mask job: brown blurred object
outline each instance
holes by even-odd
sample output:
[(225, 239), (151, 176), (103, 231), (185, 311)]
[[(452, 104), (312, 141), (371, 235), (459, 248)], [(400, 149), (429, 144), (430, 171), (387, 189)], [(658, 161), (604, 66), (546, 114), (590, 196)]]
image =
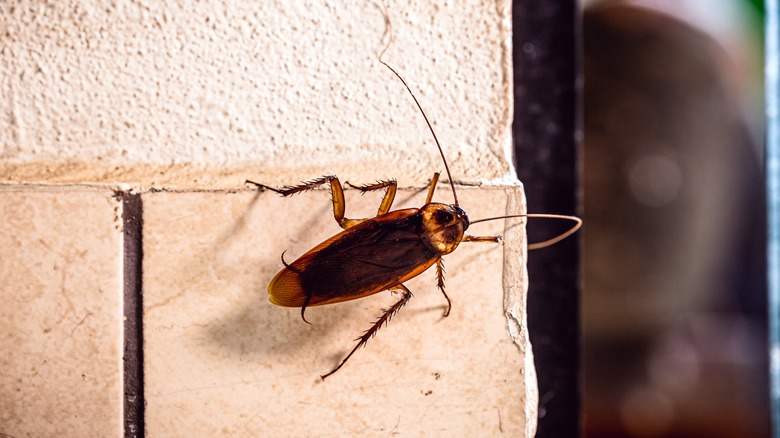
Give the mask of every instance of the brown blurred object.
[(585, 9), (583, 29), (584, 48), (585, 208), (583, 311), (586, 433), (591, 437), (769, 437), (764, 258), (764, 208), (760, 164), (735, 93), (729, 58), (706, 34), (665, 15), (619, 2), (610, 2)]

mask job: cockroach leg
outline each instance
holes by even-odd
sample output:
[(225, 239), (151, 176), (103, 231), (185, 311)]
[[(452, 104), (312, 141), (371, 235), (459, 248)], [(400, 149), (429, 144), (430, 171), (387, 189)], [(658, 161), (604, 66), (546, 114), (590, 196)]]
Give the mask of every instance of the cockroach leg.
[(488, 236), (478, 236), (464, 235), (462, 241), (465, 242), (487, 242), (503, 244), (504, 241), (502, 235)]
[(447, 317), (450, 313), (451, 307), (451, 301), (445, 291), (444, 284), (444, 274), (445, 272), (442, 259), (441, 258), (436, 262), (437, 272), (437, 286), (444, 296), (447, 301), (448, 305), (446, 310), (443, 315), (443, 317)]
[[(351, 219), (345, 218), (345, 199), (341, 183), (336, 175), (325, 175), (325, 176), (305, 182), (296, 186), (287, 186), (280, 189), (272, 187), (249, 180), (245, 180), (245, 184), (251, 184), (257, 186), (259, 190), (270, 190), (286, 197), (302, 192), (310, 190), (318, 186), (330, 182), (334, 216), (336, 221), (342, 229), (347, 229), (366, 220), (364, 219)], [(395, 194), (395, 181), (387, 182), (390, 189), (384, 198), (380, 209), (385, 208), (386, 203), (388, 212)]]
[(377, 216), (388, 213), (392, 205), (397, 189), (397, 181), (394, 179), (384, 181), (379, 181), (374, 184), (360, 186), (356, 186), (348, 182), (345, 182), (349, 187), (357, 189), (364, 193), (368, 191), (379, 190), (383, 188), (387, 188), (379, 207), (377, 214)]
[(304, 182), (296, 186), (286, 186), (280, 189), (275, 188), (249, 180), (245, 182), (256, 186), (260, 189), (267, 189), (285, 196), (290, 196), (302, 192), (310, 190), (318, 186), (328, 182), (330, 183), (335, 220), (343, 227), (345, 208), (345, 202), (341, 183), (336, 175), (326, 175), (319, 178)]
[(245, 180), (245, 184), (251, 184), (256, 186), (262, 190), (270, 190), (280, 194), (283, 196), (290, 196), (294, 194), (310, 190), (327, 182), (338, 181), (338, 177), (334, 175), (324, 175), (326, 176), (303, 182), (296, 186), (285, 186), (281, 188), (276, 188), (249, 180)]
[(301, 317), (306, 324), (313, 325), (305, 319), (305, 315), (304, 314), (307, 307), (312, 298), (313, 294), (309, 292), (310, 293), (307, 293), (303, 303), (301, 307)]
[(266, 190), (270, 190), (277, 193), (281, 194), (285, 196), (283, 190), (268, 186), (254, 181), (249, 180), (245, 180), (245, 184), (250, 184), (255, 186), (261, 191)]
[(358, 343), (342, 361), (338, 366), (328, 373), (320, 376), (323, 380), (333, 374), (340, 369), (357, 350), (365, 345), (369, 339), (375, 335), (381, 326), (385, 324), (411, 299), (413, 295), (409, 289), (402, 284), (399, 284), (390, 289), (393, 291), (399, 291), (403, 294), (400, 300), (384, 311), (383, 315), (378, 318), (373, 324), (362, 336), (357, 339)]
[(427, 195), (425, 204), (427, 204), (431, 203), (440, 174), (440, 172), (435, 172), (433, 176), (429, 185), (429, 190)]

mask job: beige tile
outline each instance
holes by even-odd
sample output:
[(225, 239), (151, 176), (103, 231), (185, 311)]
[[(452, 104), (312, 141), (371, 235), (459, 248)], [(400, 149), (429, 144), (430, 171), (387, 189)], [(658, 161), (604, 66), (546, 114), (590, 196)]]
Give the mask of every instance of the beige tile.
[[(308, 308), (309, 326), (300, 319), (300, 309), (276, 307), (267, 300), (267, 283), (282, 266), (279, 255), (284, 250), (288, 262), (340, 230), (333, 219), (327, 191), (314, 191), (288, 198), (245, 191), (236, 193), (153, 193), (144, 195), (144, 304), (146, 427), (150, 436), (188, 436), (195, 432), (204, 436), (385, 436), (395, 432), (415, 436), (483, 436), (504, 433), (513, 436), (531, 436), (535, 428), (536, 389), (522, 312), (516, 314), (519, 325), (508, 331), (502, 282), (508, 282), (508, 305), (524, 307), (525, 281), (521, 226), (513, 229), (517, 235), (504, 247), (487, 243), (465, 243), (445, 259), (447, 291), (454, 303), (450, 317), (442, 318), (445, 300), (436, 288), (435, 270), (431, 269), (406, 284), (415, 295), (408, 305), (338, 372), (322, 383), (318, 376), (332, 369), (377, 316), (397, 298), (386, 293), (336, 305)], [(509, 195), (512, 204), (521, 198), (520, 190), (460, 190), (461, 204), (473, 219), (506, 213)], [(364, 195), (348, 192), (347, 217), (372, 216), (378, 204), (379, 195)], [(476, 224), (469, 230), (473, 235), (503, 231), (503, 221)], [(401, 191), (398, 201), (414, 196), (410, 205), (419, 207), (425, 194)], [(449, 201), (449, 194), (442, 188), (436, 198)]]
[(0, 301), (0, 418), (0, 432), (15, 437), (43, 437), (122, 436), (122, 307), (120, 203), (107, 191), (0, 191)]

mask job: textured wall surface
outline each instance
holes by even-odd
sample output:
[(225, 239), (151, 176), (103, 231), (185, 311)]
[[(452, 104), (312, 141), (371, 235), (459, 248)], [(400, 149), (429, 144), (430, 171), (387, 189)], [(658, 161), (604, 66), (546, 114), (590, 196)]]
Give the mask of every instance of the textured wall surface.
[[(403, 86), (377, 59), (387, 27), (378, 2), (227, 2), (221, 1), (148, 3), (137, 1), (69, 1), (62, 2), (18, 1), (2, 6), (0, 50), (0, 179), (14, 181), (68, 182), (127, 182), (131, 184), (188, 187), (238, 187), (249, 177), (279, 184), (319, 175), (327, 168), (354, 179), (398, 178), (402, 185), (421, 185), (442, 166), (425, 124)], [(509, 144), (512, 115), (511, 36), (508, 1), (463, 3), (389, 4), (389, 13), (396, 38), (385, 58), (406, 77), (429, 115), (446, 149), (456, 180), (472, 182), (507, 177), (510, 166), (505, 151)]]

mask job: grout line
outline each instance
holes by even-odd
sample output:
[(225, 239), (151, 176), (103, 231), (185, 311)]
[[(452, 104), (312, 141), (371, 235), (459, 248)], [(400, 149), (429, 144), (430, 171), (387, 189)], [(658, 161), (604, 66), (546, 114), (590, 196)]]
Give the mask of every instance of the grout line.
[[(176, 193), (233, 193), (258, 191), (257, 187), (243, 186), (220, 186), (207, 188), (183, 186), (154, 186), (132, 185), (128, 183), (52, 183), (30, 182), (14, 182), (0, 181), (0, 193), (22, 191), (62, 192), (91, 190), (98, 191), (113, 190), (121, 197), (132, 194), (155, 193), (159, 192)], [(459, 190), (482, 189), (503, 189), (521, 186), (523, 182), (509, 178), (498, 178), (491, 180), (482, 180), (470, 182), (455, 181), (455, 185)], [(421, 185), (412, 185), (398, 186), (398, 190), (416, 190), (428, 188), (428, 183)], [(440, 190), (445, 190), (449, 189), (447, 180), (444, 178), (439, 180)], [(312, 189), (315, 190), (329, 190), (325, 187)], [(345, 186), (344, 190), (354, 190)]]
[(124, 323), (124, 436), (130, 438), (140, 438), (145, 436), (144, 417), (144, 404), (143, 338), (142, 325), (142, 268), (143, 252), (142, 243), (143, 209), (141, 195), (124, 192), (117, 192), (123, 203), (123, 229)]

